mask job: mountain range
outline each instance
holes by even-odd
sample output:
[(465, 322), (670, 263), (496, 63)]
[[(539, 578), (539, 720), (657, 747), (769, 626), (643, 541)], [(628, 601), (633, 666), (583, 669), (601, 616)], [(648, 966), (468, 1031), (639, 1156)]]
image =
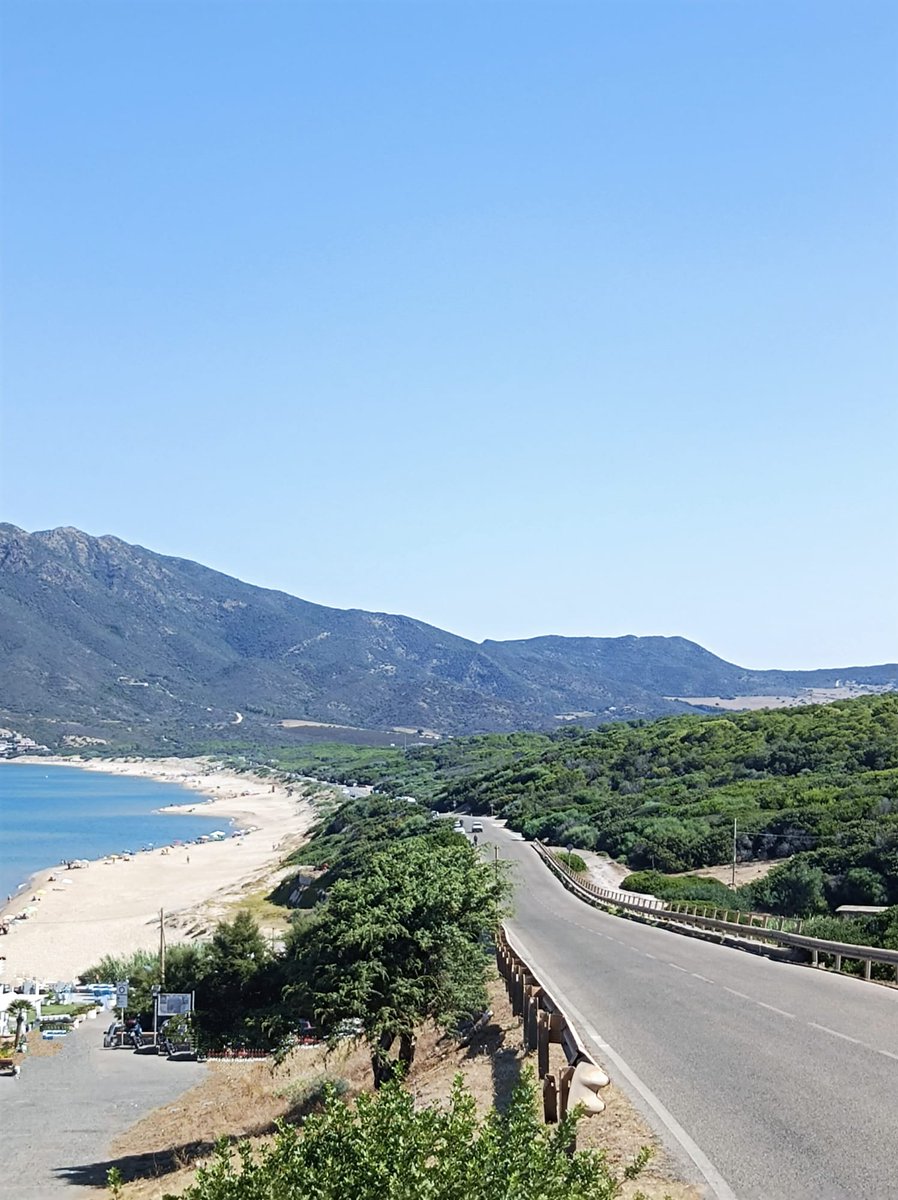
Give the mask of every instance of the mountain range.
[(50, 744), (87, 734), (119, 743), (165, 740), (184, 744), (220, 736), (285, 737), (284, 721), (354, 727), (453, 734), (556, 726), (568, 720), (583, 725), (690, 710), (683, 698), (798, 694), (804, 688), (831, 688), (849, 681), (866, 690), (898, 687), (898, 664), (811, 671), (751, 671), (730, 663), (680, 637), (573, 638), (554, 636), (476, 643), (405, 616), (320, 606), (281, 592), (256, 587), (187, 560), (161, 555), (111, 536), (94, 537), (70, 527), (32, 533), (0, 523), (0, 722), (38, 734)]

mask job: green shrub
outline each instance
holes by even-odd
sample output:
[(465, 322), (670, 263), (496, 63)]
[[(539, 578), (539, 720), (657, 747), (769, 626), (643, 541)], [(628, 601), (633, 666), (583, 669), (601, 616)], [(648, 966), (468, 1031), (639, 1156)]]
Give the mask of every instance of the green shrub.
[[(623, 1179), (610, 1170), (602, 1153), (590, 1150), (573, 1152), (578, 1113), (553, 1126), (544, 1125), (537, 1111), (537, 1089), (529, 1070), (513, 1095), (506, 1113), (493, 1109), (481, 1120), (473, 1098), (457, 1077), (448, 1107), (439, 1105), (417, 1108), (411, 1095), (393, 1081), (373, 1095), (362, 1095), (353, 1108), (340, 1101), (331, 1088), (326, 1093), (323, 1110), (308, 1117), (301, 1127), (282, 1126), (273, 1142), (255, 1155), (246, 1142), (234, 1152), (222, 1143), (211, 1165), (198, 1171), (195, 1184), (182, 1194), (182, 1200), (281, 1200), (309, 1195), (317, 1200), (490, 1200), (514, 1195), (514, 1200), (612, 1200), (620, 1195)], [(622, 1178), (635, 1178), (649, 1156), (644, 1150)]]
[(630, 874), (623, 881), (621, 886), (625, 890), (654, 896), (663, 900), (675, 901), (704, 902), (720, 908), (738, 909), (747, 907), (746, 898), (715, 879), (696, 876), (669, 876), (657, 871), (642, 871)]
[(587, 872), (588, 868), (586, 863), (582, 857), (574, 852), (560, 851), (555, 855), (570, 871), (580, 874)]

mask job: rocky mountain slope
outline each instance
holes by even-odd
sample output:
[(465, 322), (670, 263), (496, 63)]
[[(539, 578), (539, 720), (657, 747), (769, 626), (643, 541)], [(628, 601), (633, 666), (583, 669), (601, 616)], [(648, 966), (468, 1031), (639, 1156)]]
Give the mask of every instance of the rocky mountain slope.
[(451, 733), (551, 726), (575, 713), (580, 724), (682, 711), (686, 706), (665, 697), (750, 694), (831, 685), (844, 679), (875, 686), (892, 686), (898, 678), (896, 665), (809, 672), (749, 672), (681, 638), (545, 638), (477, 644), (405, 616), (328, 608), (279, 592), (258, 588), (186, 560), (160, 555), (110, 536), (93, 537), (69, 527), (34, 534), (0, 524), (0, 723), (50, 736), (89, 734), (120, 740), (149, 729), (177, 740), (240, 728), (241, 737), (274, 732), (285, 718), (382, 729), (405, 727)]

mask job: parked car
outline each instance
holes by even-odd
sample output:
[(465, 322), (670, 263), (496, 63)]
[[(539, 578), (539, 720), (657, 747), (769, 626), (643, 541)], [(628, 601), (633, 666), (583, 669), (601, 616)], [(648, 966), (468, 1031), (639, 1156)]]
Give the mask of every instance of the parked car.
[(473, 821), (471, 825), (471, 834), (478, 834), (483, 833), (483, 824), (479, 821)]

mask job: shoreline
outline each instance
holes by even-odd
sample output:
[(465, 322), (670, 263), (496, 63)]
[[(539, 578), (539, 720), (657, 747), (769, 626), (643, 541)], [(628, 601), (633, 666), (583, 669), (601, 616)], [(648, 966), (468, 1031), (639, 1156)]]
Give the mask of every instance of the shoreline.
[(152, 811), (178, 816), (200, 808), (203, 814), (253, 830), (237, 838), (153, 848), (126, 859), (118, 857), (90, 860), (88, 867), (67, 869), (65, 864), (38, 869), (0, 910), (0, 917), (8, 917), (27, 906), (35, 908), (32, 918), (12, 924), (8, 935), (0, 937), (0, 983), (14, 985), (31, 978), (52, 982), (72, 980), (106, 954), (124, 954), (158, 945), (160, 908), (165, 910), (165, 935), (169, 942), (197, 939), (239, 903), (240, 897), (273, 885), (283, 873), (282, 859), (305, 840), (316, 815), (309, 785), (285, 785), (248, 773), (236, 773), (203, 758), (107, 759), (36, 755), (4, 760), (23, 765), (63, 766), (143, 778), (185, 788), (185, 803), (164, 805)]

